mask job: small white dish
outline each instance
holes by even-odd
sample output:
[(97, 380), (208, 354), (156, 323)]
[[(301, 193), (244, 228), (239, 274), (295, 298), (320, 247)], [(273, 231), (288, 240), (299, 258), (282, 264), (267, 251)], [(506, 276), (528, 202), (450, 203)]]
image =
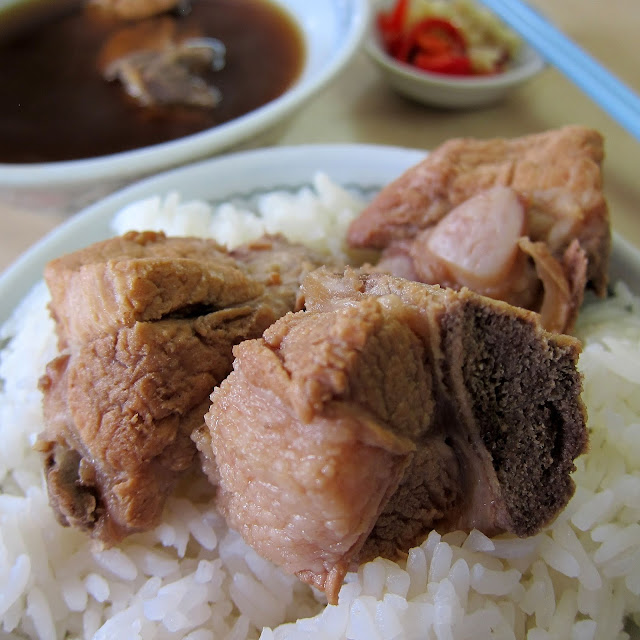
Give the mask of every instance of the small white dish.
[[(20, 207), (72, 213), (112, 191), (146, 175), (208, 157), (230, 149), (260, 146), (272, 143), (290, 122), (293, 115), (337, 75), (358, 50), (366, 32), (369, 14), (369, 0), (330, 0), (319, 2), (304, 0), (271, 0), (290, 14), (302, 31), (306, 52), (305, 63), (298, 80), (282, 95), (261, 107), (221, 125), (168, 142), (111, 155), (71, 161), (27, 164), (0, 164), (0, 199)], [(13, 6), (36, 0), (0, 0), (0, 15)]]
[(527, 81), (543, 69), (545, 65), (543, 58), (531, 47), (523, 42), (518, 54), (508, 69), (495, 75), (471, 76), (453, 76), (422, 71), (396, 60), (385, 51), (376, 25), (376, 21), (372, 19), (369, 33), (365, 42), (365, 49), (371, 59), (376, 65), (390, 86), (400, 94), (427, 105), (455, 109), (463, 109), (485, 106), (496, 102), (503, 98), (515, 88)]

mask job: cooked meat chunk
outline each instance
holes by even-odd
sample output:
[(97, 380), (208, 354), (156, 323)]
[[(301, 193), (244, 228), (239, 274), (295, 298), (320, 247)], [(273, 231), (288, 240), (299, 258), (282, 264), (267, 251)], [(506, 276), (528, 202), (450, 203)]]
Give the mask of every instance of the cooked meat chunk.
[(484, 295), (542, 313), (542, 322), (550, 331), (571, 331), (588, 283), (602, 296), (606, 289), (610, 239), (608, 211), (602, 191), (601, 163), (603, 158), (603, 142), (598, 132), (574, 126), (511, 140), (456, 139), (448, 141), (384, 189), (351, 225), (348, 239), (352, 246), (383, 249), (378, 269), (423, 282), (458, 288), (466, 286)]
[[(212, 390), (231, 370), (232, 346), (247, 338), (256, 338), (280, 316), (295, 308), (298, 286), (305, 273), (319, 265), (321, 259), (279, 237), (267, 237), (240, 250), (241, 261), (225, 253), (214, 241), (191, 238), (166, 238), (162, 233), (129, 233), (52, 261), (44, 273), (52, 295), (51, 310), (56, 322), (61, 353), (48, 367), (41, 381), (46, 428), (37, 445), (44, 455), (50, 501), (61, 523), (80, 527), (106, 543), (115, 542), (132, 532), (146, 530), (157, 523), (167, 496), (180, 476), (192, 466), (196, 451), (190, 434), (202, 424)], [(282, 264), (267, 257), (276, 254), (284, 258)]]
[(198, 42), (185, 42), (160, 52), (150, 51), (139, 51), (117, 60), (106, 70), (106, 79), (111, 80), (119, 80), (127, 93), (143, 106), (183, 105), (197, 107), (213, 108), (221, 101), (222, 95), (219, 89), (206, 79), (207, 72), (224, 65), (224, 48), (218, 41), (212, 40), (208, 42), (203, 40)]
[(100, 53), (98, 66), (107, 81), (119, 81), (126, 93), (143, 106), (155, 106), (180, 105), (211, 108), (217, 105), (223, 96), (214, 84), (214, 73), (224, 67), (226, 51), (224, 44), (219, 39), (203, 37), (198, 33), (179, 33), (176, 20), (166, 15), (122, 27), (107, 40)]
[(267, 329), (261, 339), (246, 341), (234, 347), (234, 370), (213, 393), (211, 407), (195, 439), (209, 470), (216, 464), (215, 480), (219, 482), (219, 503), (230, 525), (264, 556), (326, 592), (334, 604), (346, 570), (377, 555), (393, 558), (422, 541), (433, 527), (441, 531), (477, 528), (487, 533), (510, 532), (522, 537), (533, 534), (554, 518), (573, 494), (573, 459), (585, 450), (587, 439), (580, 376), (576, 369), (580, 343), (569, 336), (549, 333), (541, 327), (537, 314), (465, 290), (455, 291), (378, 273), (369, 274), (348, 270), (342, 277), (323, 268), (308, 275), (303, 284), (306, 311), (289, 314)]
[[(97, 61), (97, 65), (100, 71), (104, 76), (111, 65), (115, 64), (121, 59), (140, 51), (148, 51), (161, 52), (170, 48), (176, 44), (180, 37), (176, 20), (168, 16), (157, 17), (129, 24), (125, 24), (113, 32), (101, 47)], [(198, 34), (188, 34), (192, 37)]]
[[(139, 322), (88, 342), (50, 364), (41, 385), (45, 399), (46, 430), (41, 439), (57, 446), (46, 449), (50, 496), (62, 522), (90, 530), (95, 537), (106, 541), (117, 540), (131, 532), (148, 529), (156, 523), (168, 494), (180, 474), (191, 466), (195, 450), (190, 439), (192, 430), (201, 425), (211, 391), (230, 370), (232, 345), (248, 336), (258, 335), (276, 318), (265, 306), (246, 304), (192, 318)], [(65, 446), (76, 451), (86, 468), (91, 468), (92, 483), (77, 478), (77, 492), (99, 493), (100, 500), (79, 517), (74, 511), (69, 518), (63, 503), (56, 504), (53, 496), (70, 491), (72, 485), (56, 486), (57, 455)]]
[(256, 298), (264, 292), (264, 283), (257, 278), (249, 277), (225, 248), (211, 240), (194, 238), (168, 238), (164, 234), (151, 232), (132, 232), (98, 243), (51, 261), (45, 268), (44, 275), (51, 294), (50, 310), (56, 322), (60, 348), (86, 342), (124, 326), (131, 326), (138, 322), (159, 320), (168, 316), (191, 315), (221, 309)]

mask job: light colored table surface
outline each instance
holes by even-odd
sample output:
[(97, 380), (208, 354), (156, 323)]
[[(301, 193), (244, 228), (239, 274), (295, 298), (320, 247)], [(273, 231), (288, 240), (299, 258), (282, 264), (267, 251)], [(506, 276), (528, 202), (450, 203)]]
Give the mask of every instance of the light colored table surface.
[[(547, 69), (501, 104), (480, 110), (464, 112), (451, 112), (426, 108), (398, 97), (383, 82), (370, 61), (361, 52), (325, 92), (297, 116), (278, 144), (295, 144), (321, 142), (379, 143), (431, 149), (448, 138), (464, 135), (477, 137), (516, 136), (575, 123), (594, 127), (605, 135), (607, 155), (604, 166), (605, 192), (609, 203), (614, 229), (640, 248), (640, 144), (570, 82), (552, 68)], [(640, 94), (640, 7), (637, 0), (535, 0), (531, 3), (544, 11), (570, 36)], [(65, 217), (34, 210), (19, 210), (0, 199), (0, 272), (23, 251), (62, 221)]]

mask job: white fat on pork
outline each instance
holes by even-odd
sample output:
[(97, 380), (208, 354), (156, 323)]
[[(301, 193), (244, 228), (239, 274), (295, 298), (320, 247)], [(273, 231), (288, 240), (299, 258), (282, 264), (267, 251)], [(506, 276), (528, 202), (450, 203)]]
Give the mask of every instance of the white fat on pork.
[(527, 220), (524, 206), (513, 189), (499, 186), (480, 193), (459, 205), (440, 221), (429, 235), (427, 245), (429, 252), (444, 264), (456, 281), (475, 290), (497, 287), (509, 277), (518, 257), (518, 241), (526, 232)]

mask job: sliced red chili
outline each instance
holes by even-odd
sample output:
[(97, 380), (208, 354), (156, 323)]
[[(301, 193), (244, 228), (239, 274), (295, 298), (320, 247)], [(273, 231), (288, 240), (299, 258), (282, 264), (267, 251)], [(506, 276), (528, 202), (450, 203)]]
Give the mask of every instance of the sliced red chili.
[(473, 74), (473, 70), (471, 62), (468, 56), (464, 55), (454, 55), (445, 53), (440, 55), (418, 54), (413, 58), (412, 64), (420, 69), (434, 73), (438, 73), (454, 75), (469, 75)]
[(416, 23), (414, 29), (417, 34), (426, 33), (439, 36), (447, 40), (453, 46), (465, 50), (467, 47), (466, 40), (463, 34), (451, 21), (444, 18), (430, 17)]
[(458, 55), (466, 53), (467, 47), (464, 36), (458, 28), (445, 18), (430, 17), (417, 22), (409, 31), (403, 40), (403, 44), (398, 53), (399, 60), (412, 64), (413, 57), (419, 53), (439, 55), (446, 53)]
[(396, 4), (394, 5), (389, 13), (382, 12), (378, 14), (378, 26), (383, 31), (399, 33), (403, 30), (404, 27), (409, 6), (409, 0), (397, 0)]
[(437, 35), (429, 33), (419, 33), (417, 35), (415, 45), (421, 52), (435, 55), (447, 53), (451, 53), (452, 49), (451, 44), (446, 40)]
[(474, 72), (471, 61), (467, 54), (467, 44), (463, 33), (448, 19), (437, 17), (428, 17), (415, 23), (409, 30), (405, 29), (410, 0), (398, 0), (389, 12), (378, 13), (377, 20), (379, 29), (385, 48), (389, 54), (401, 61), (426, 71), (437, 73), (459, 75), (472, 75)]
[(395, 57), (401, 46), (407, 14), (409, 6), (409, 0), (398, 0), (389, 12), (380, 12), (377, 16), (377, 25), (385, 48), (391, 55)]

